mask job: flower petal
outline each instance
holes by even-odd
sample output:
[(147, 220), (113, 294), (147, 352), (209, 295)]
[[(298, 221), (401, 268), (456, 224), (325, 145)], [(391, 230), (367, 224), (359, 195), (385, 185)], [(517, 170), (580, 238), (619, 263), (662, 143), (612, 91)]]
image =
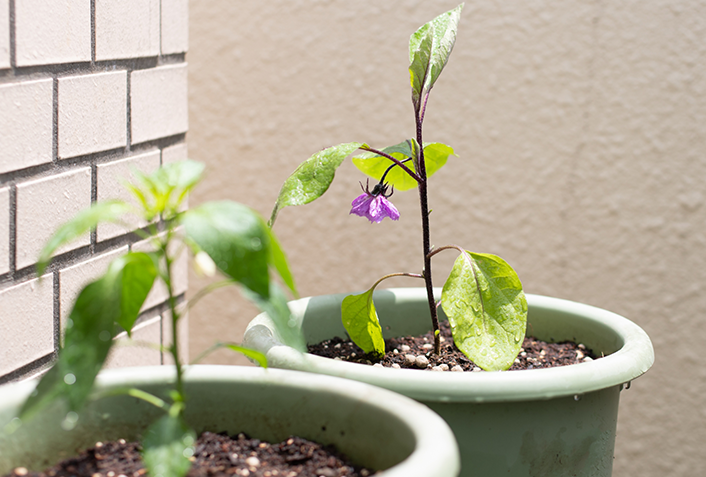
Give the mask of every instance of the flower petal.
[(399, 212), (393, 204), (387, 199), (381, 196), (380, 195), (381, 201), (381, 205), (382, 213), (389, 218), (394, 221), (398, 220), (400, 216)]
[(364, 217), (368, 217), (368, 211), (370, 207), (370, 203), (373, 199), (372, 195), (366, 194), (362, 194), (353, 200), (352, 204), (352, 208), (349, 214), (355, 214)]

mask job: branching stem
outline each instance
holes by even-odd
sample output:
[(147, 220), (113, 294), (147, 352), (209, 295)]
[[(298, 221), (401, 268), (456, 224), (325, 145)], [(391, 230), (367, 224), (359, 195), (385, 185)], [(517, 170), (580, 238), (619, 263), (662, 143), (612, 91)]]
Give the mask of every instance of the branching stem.
[(388, 154), (365, 145), (359, 148), (386, 158), (393, 162), (400, 167), (409, 175), (419, 183), (421, 181), (421, 177), (409, 168), (401, 161)]

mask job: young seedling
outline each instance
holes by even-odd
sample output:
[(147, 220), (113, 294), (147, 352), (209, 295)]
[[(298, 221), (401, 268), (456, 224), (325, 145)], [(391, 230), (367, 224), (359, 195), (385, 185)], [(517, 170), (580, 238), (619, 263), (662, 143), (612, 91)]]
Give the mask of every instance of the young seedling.
[[(183, 374), (189, 370), (181, 361), (178, 325), (188, 308), (211, 291), (223, 286), (239, 284), (244, 294), (281, 323), (287, 323), (289, 315), (285, 294), (269, 275), (273, 268), (295, 296), (296, 288), (284, 254), (271, 230), (259, 215), (245, 206), (231, 201), (210, 202), (185, 211), (184, 199), (201, 178), (203, 165), (192, 160), (165, 165), (149, 176), (135, 171), (137, 185), (127, 184), (140, 206), (136, 207), (127, 202), (118, 200), (96, 203), (60, 228), (44, 247), (37, 265), (38, 275), (42, 275), (58, 248), (96, 228), (100, 222), (122, 223), (126, 216), (135, 215), (143, 219), (148, 226), (134, 232), (152, 243), (154, 252), (132, 251), (114, 260), (105, 274), (82, 289), (67, 320), (63, 344), (56, 363), (42, 378), (10, 427), (16, 427), (55, 400), (64, 400), (68, 410), (61, 427), (70, 431), (77, 423), (79, 410), (90, 400), (105, 396), (93, 392), (94, 382), (114, 343), (114, 337), (123, 331), (130, 335), (145, 300), (155, 283), (161, 281), (167, 290), (172, 342), (164, 351), (171, 355), (177, 373), (169, 398), (165, 399), (135, 388), (114, 390), (108, 394), (126, 394), (143, 400), (164, 410), (164, 415), (146, 430), (142, 442), (144, 462), (150, 476), (183, 477), (190, 468), (196, 434), (183, 419), (188, 400), (183, 387)], [(196, 269), (213, 276), (217, 269), (226, 277), (222, 280), (214, 282), (196, 294), (189, 302), (179, 303), (174, 292), (174, 263), (179, 253), (192, 252)], [(209, 351), (224, 347), (243, 353), (263, 366), (267, 366), (265, 355), (232, 343), (217, 343)]]
[(365, 217), (372, 223), (379, 223), (385, 218), (398, 221), (400, 214), (389, 199), (394, 191), (418, 190), (422, 225), (422, 269), (420, 273), (396, 273), (384, 276), (365, 293), (346, 297), (341, 308), (343, 323), (351, 339), (367, 353), (382, 355), (385, 351), (382, 329), (374, 305), (373, 292), (380, 282), (395, 275), (424, 279), (427, 294), (431, 323), (435, 336), (434, 351), (440, 353), (439, 324), (432, 280), (432, 258), (442, 251), (457, 250), (459, 255), (442, 290), (441, 305), (450, 322), (455, 344), (470, 359), (485, 370), (503, 370), (510, 367), (520, 350), (526, 329), (527, 305), (520, 280), (514, 270), (502, 259), (495, 255), (470, 252), (454, 244), (432, 249), (430, 239), (429, 178), (444, 165), (454, 152), (451, 147), (438, 143), (426, 143), (423, 139), (423, 125), (430, 93), (447, 62), (455, 43), (458, 22), (463, 8), (462, 4), (422, 26), (411, 36), (409, 44), (409, 70), (416, 130), (413, 137), (393, 146), (377, 149), (360, 142), (347, 143), (324, 149), (302, 163), (284, 183), (268, 224), (272, 227), (279, 211), (284, 207), (309, 203), (324, 194), (333, 180), (336, 170), (348, 156), (358, 150), (364, 151), (351, 159), (359, 170), (376, 181), (372, 189), (367, 181), (362, 194), (353, 201), (350, 213)]

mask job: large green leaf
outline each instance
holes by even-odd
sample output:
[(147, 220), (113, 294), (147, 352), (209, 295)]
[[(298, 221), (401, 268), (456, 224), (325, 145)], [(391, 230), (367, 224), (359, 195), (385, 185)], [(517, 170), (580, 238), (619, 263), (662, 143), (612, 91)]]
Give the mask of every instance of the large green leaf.
[(21, 415), (28, 418), (50, 401), (61, 396), (66, 398), (71, 410), (80, 409), (88, 398), (96, 376), (102, 367), (112, 345), (117, 323), (129, 332), (156, 277), (156, 270), (150, 256), (144, 253), (128, 253), (112, 262), (105, 275), (85, 287), (78, 296), (67, 322), (64, 339), (64, 347), (60, 350), (57, 363), (43, 376), (36, 390), (24, 404)]
[(181, 220), (185, 227), (186, 235), (211, 257), (221, 271), (254, 292), (266, 299), (269, 297), (269, 281), (268, 266), (271, 260), (270, 249), (270, 233), (263, 219), (251, 209), (241, 204), (231, 201), (207, 202), (182, 214)]
[(116, 200), (93, 203), (89, 208), (83, 210), (70, 220), (62, 225), (53, 235), (45, 245), (40, 254), (37, 265), (38, 275), (42, 275), (52, 256), (58, 248), (70, 242), (93, 229), (101, 222), (116, 222), (125, 214), (131, 211), (131, 206), (123, 201)]
[(181, 416), (171, 413), (162, 417), (148, 428), (142, 440), (143, 451), (142, 452), (143, 460), (150, 476), (155, 477), (184, 477), (191, 467), (190, 457), (194, 454), (195, 432), (187, 426)]
[(412, 96), (415, 107), (417, 111), (423, 99), (430, 91), (447, 63), (456, 39), (457, 27), (464, 4), (460, 4), (458, 7), (443, 14), (419, 28), (411, 37), (409, 44), (410, 75), (412, 90)]
[[(366, 152), (352, 158), (353, 164), (363, 173), (379, 181), (387, 169), (393, 164), (389, 159), (371, 152)], [(427, 177), (431, 177), (438, 170), (445, 165), (450, 155), (455, 155), (454, 150), (449, 146), (439, 143), (424, 143), (424, 153)], [(391, 169), (385, 178), (385, 182), (393, 186), (396, 190), (405, 191), (416, 187), (418, 182), (398, 166)], [(409, 142), (405, 142), (383, 149), (382, 152), (389, 154), (397, 159), (402, 160), (413, 155)], [(412, 171), (417, 172), (412, 160), (405, 163)]]
[(341, 307), (342, 322), (352, 341), (357, 345), (366, 353), (374, 353), (381, 356), (385, 354), (385, 345), (382, 331), (373, 301), (373, 294), (375, 286), (366, 292), (359, 295), (350, 295), (344, 298)]
[(321, 196), (326, 192), (333, 180), (337, 169), (346, 157), (364, 144), (354, 142), (346, 143), (331, 147), (318, 152), (302, 163), (298, 167), (285, 181), (281, 189), (269, 222), (271, 228), (274, 224), (278, 211), (284, 207), (310, 203)]
[(521, 347), (526, 328), (527, 304), (521, 283), (515, 271), (502, 259), (494, 255), (464, 252), (457, 259), (442, 291), (441, 303), (444, 311), (448, 317), (456, 346), (477, 365), (486, 370), (507, 370), (513, 363)]

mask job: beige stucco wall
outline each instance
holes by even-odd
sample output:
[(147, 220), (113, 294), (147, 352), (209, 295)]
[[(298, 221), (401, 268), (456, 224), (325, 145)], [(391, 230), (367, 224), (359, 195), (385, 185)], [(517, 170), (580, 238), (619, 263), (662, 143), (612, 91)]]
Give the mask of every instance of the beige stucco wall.
[[(527, 291), (582, 301), (623, 314), (643, 326), (653, 339), (657, 357), (653, 369), (622, 396), (614, 476), (706, 475), (706, 368), (698, 360), (706, 334), (706, 134), (706, 4), (699, 0), (602, 1), (469, 1), (462, 17), (456, 50), (431, 96), (424, 139), (452, 144), (459, 155), (431, 180), (433, 244), (458, 243), (472, 250), (500, 254), (518, 270)], [(355, 140), (384, 148), (413, 135), (407, 68), (407, 39), (417, 26), (456, 4), (451, 1), (224, 0), (191, 3), (189, 156), (209, 164), (208, 180), (194, 195), (192, 204), (223, 197), (244, 202), (268, 216), (281, 184), (299, 162), (324, 146)], [(414, 191), (394, 194), (402, 220), (373, 225), (348, 213), (350, 201), (359, 193), (360, 174), (347, 162), (328, 193), (315, 204), (283, 210), (275, 229), (288, 253), (303, 296), (364, 289), (385, 272), (420, 270), (419, 214)], [(216, 339), (240, 340), (245, 324), (256, 311), (232, 291), (223, 290), (192, 310), (190, 353), (194, 356)], [(453, 255), (435, 261), (434, 275), (441, 286)], [(210, 361), (243, 363), (242, 359), (221, 353)], [(192, 276), (192, 290), (201, 282)]]

